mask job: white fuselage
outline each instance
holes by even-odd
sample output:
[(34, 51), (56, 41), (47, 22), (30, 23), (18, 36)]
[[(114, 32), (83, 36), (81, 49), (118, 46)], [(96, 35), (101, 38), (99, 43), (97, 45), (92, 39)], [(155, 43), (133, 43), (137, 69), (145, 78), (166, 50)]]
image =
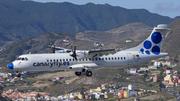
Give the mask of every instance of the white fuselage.
[(167, 56), (169, 54), (165, 53), (162, 53), (158, 55), (152, 54), (149, 55), (140, 53), (135, 51), (121, 51), (114, 54), (112, 56), (112, 54), (105, 56), (99, 57), (97, 56), (93, 58), (82, 59), (78, 59), (77, 61), (70, 56), (69, 53), (60, 53), (36, 54), (28, 54), (19, 56), (19, 58), (28, 58), (25, 60), (16, 60), (12, 62), (14, 66), (13, 65), (13, 69), (19, 71), (17, 70), (36, 71), (57, 70), (71, 69), (70, 68), (75, 71), (81, 71), (82, 69), (82, 68), (86, 67), (94, 69), (104, 67), (115, 67), (126, 66), (140, 63), (154, 59), (156, 59), (163, 56)]

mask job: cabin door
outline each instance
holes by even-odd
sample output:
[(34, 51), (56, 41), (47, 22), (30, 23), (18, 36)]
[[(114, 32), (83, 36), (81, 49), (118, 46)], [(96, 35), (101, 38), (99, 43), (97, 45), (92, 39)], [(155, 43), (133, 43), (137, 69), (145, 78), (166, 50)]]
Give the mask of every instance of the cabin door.
[(131, 53), (127, 53), (128, 61), (128, 65), (132, 65), (133, 63), (133, 55)]

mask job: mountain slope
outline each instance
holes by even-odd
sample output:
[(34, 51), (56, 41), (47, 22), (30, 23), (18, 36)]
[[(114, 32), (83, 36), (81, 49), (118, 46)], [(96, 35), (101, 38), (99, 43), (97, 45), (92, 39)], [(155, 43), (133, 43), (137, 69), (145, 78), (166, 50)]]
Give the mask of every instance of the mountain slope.
[(176, 55), (180, 54), (180, 47), (179, 49), (180, 45), (180, 39), (179, 41), (180, 37), (180, 18), (178, 19), (173, 22), (169, 24), (169, 28), (171, 29), (171, 33), (170, 31), (165, 40), (164, 46), (166, 47), (162, 48), (171, 55), (175, 56)]
[(101, 31), (106, 31), (114, 28), (117, 26), (125, 25), (125, 24), (137, 22), (141, 22), (149, 26), (154, 26), (160, 23), (167, 23), (167, 24), (173, 21), (171, 18), (151, 13), (144, 9), (132, 9), (132, 10), (119, 7), (114, 7), (107, 4), (103, 5), (97, 5), (90, 3), (89, 3), (85, 5), (77, 5), (65, 2), (63, 3), (39, 3), (31, 1), (11, 0), (0, 0), (0, 15), (1, 13), (0, 20), (0, 27), (4, 28), (8, 30), (20, 39), (24, 39), (31, 36), (36, 36), (46, 32), (51, 32), (49, 31), (58, 32), (69, 32), (74, 34), (88, 30)]

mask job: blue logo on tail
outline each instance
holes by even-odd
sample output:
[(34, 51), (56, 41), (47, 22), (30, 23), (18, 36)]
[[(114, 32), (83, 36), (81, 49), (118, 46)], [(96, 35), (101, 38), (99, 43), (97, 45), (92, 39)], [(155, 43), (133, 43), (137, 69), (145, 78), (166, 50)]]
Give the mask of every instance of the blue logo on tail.
[(140, 53), (144, 54), (145, 53), (149, 55), (150, 55), (150, 51), (151, 52), (157, 55), (160, 54), (160, 47), (156, 45), (153, 46), (152, 43), (157, 44), (158, 44), (162, 41), (162, 37), (161, 33), (157, 32), (154, 32), (151, 36), (151, 41), (148, 40), (144, 41), (143, 46), (143, 47), (145, 47), (140, 49)]

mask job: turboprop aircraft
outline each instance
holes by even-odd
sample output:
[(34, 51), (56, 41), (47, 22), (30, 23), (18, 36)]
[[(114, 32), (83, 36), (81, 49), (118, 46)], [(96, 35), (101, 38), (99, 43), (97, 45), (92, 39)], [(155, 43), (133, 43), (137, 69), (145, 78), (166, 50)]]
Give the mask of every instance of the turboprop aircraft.
[(105, 67), (116, 67), (132, 65), (144, 62), (166, 56), (169, 54), (167, 53), (161, 53), (163, 43), (166, 32), (168, 29), (166, 24), (161, 24), (156, 27), (154, 27), (150, 36), (139, 45), (135, 47), (129, 49), (123, 50), (110, 49), (104, 50), (76, 50), (76, 45), (74, 48), (70, 49), (58, 48), (63, 52), (40, 54), (27, 54), (19, 56), (17, 59), (8, 65), (9, 68), (18, 71), (40, 71), (57, 70), (61, 70), (68, 69), (74, 71), (77, 76), (80, 76), (84, 71), (86, 74), (86, 76), (91, 77), (92, 75), (92, 70), (95, 69)]

